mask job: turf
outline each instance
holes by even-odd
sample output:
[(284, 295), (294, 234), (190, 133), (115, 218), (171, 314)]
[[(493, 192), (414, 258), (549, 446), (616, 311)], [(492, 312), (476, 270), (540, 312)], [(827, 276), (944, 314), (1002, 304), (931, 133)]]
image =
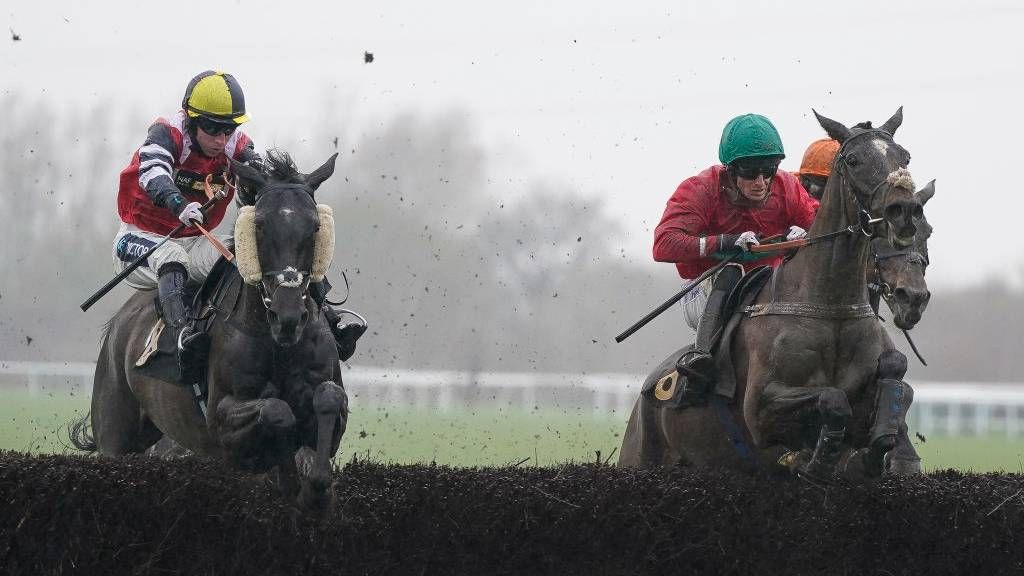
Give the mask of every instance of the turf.
[[(544, 466), (567, 462), (594, 462), (599, 458), (614, 462), (628, 415), (623, 413), (596, 414), (588, 410), (523, 410), (495, 407), (441, 412), (354, 405), (338, 460), (343, 463), (354, 457), (392, 463), (434, 463), (455, 466), (500, 466), (522, 462)], [(25, 392), (6, 392), (0, 407), (0, 449), (37, 453), (66, 453), (72, 451), (67, 439), (66, 426), (70, 420), (88, 412), (89, 397), (55, 392), (31, 396)], [(956, 437), (932, 435), (924, 441), (915, 437), (914, 442), (927, 470), (955, 469), (979, 472), (1024, 472), (1024, 438), (1008, 439), (1002, 436)]]

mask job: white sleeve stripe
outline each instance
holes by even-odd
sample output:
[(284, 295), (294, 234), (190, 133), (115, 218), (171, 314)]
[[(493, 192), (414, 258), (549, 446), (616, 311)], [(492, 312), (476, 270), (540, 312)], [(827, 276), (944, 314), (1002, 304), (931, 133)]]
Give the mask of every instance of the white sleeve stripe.
[(170, 173), (171, 169), (170, 163), (164, 160), (160, 159), (153, 159), (140, 162), (140, 172), (144, 172), (149, 170), (155, 167), (162, 167), (168, 173)]
[(139, 149), (140, 158), (144, 156), (162, 156), (171, 159), (173, 159), (172, 153), (163, 147), (157, 144), (148, 144)]
[(160, 176), (166, 176), (170, 179), (170, 173), (158, 167), (149, 170), (144, 173), (140, 173), (139, 180), (140, 185), (144, 188), (147, 186), (150, 181)]

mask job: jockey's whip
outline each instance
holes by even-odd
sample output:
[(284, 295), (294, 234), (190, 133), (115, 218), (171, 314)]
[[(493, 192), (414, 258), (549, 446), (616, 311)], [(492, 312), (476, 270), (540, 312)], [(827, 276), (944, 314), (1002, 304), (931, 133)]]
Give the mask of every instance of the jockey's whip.
[(716, 273), (742, 254), (742, 251), (736, 250), (734, 253), (700, 275), (685, 286), (678, 292), (659, 306), (623, 332), (615, 337), (615, 342), (620, 343), (680, 300), (688, 293), (706, 279)]
[[(83, 312), (88, 310), (91, 306), (105, 295), (143, 263), (147, 260), (146, 259), (171, 238), (186, 228), (186, 224), (180, 224), (157, 243), (147, 250), (85, 301), (80, 306)], [(222, 189), (216, 192), (200, 209), (204, 212), (219, 200), (226, 197), (227, 193)]]

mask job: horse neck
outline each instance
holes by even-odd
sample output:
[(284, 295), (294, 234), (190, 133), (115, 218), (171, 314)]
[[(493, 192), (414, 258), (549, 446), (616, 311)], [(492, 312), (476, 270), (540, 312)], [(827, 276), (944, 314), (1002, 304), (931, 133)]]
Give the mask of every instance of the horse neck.
[(241, 292), (237, 311), (248, 332), (259, 334), (265, 334), (268, 338), (270, 337), (269, 326), (267, 318), (267, 310), (263, 302), (259, 289), (255, 286), (242, 282), (240, 287)]
[(867, 281), (870, 247), (870, 239), (859, 232), (858, 214), (852, 190), (847, 189), (842, 179), (830, 180), (822, 199), (817, 214), (809, 232), (810, 238), (842, 230), (853, 225), (857, 232), (852, 234), (841, 234), (800, 249), (797, 254), (786, 266), (782, 288), (784, 294), (793, 300), (825, 304), (860, 304), (868, 301)]

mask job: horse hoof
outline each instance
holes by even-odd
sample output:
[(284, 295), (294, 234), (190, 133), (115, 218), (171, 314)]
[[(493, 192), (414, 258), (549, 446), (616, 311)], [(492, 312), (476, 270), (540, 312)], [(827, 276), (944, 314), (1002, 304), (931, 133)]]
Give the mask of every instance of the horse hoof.
[(303, 482), (296, 500), (297, 506), (302, 510), (308, 513), (315, 514), (324, 514), (333, 512), (336, 504), (336, 500), (333, 487), (333, 482), (328, 482), (325, 486), (319, 483)]
[(817, 464), (811, 462), (795, 471), (799, 478), (818, 486), (832, 486), (840, 483), (840, 478), (836, 473), (836, 468), (824, 464)]
[(870, 449), (865, 448), (856, 451), (849, 458), (843, 471), (843, 476), (852, 481), (864, 483), (877, 481), (882, 475), (884, 471), (884, 466), (882, 458), (878, 458)]
[(812, 455), (810, 450), (805, 449), (798, 451), (787, 451), (778, 459), (777, 464), (787, 469), (794, 474), (798, 474), (800, 470), (810, 462)]
[(923, 472), (920, 459), (892, 458), (888, 458), (885, 472), (890, 475), (903, 476), (910, 476), (922, 474)]

